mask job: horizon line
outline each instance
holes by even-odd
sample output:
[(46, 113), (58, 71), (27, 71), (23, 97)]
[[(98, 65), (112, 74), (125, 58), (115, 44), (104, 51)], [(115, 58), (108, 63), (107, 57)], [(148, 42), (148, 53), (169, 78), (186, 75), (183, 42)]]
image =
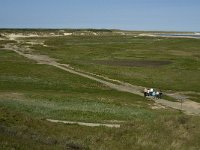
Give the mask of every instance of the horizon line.
[(191, 31), (185, 30), (186, 31), (182, 30), (155, 30), (157, 29), (151, 30), (141, 30), (137, 29), (139, 30), (135, 29), (123, 29), (107, 28), (80, 28), (82, 27), (78, 28), (72, 28), (56, 27), (19, 27), (15, 28), (11, 27), (0, 27), (0, 30), (35, 30), (33, 29), (42, 30), (112, 30), (127, 31), (143, 32), (200, 32), (200, 31), (196, 31), (192, 30)]

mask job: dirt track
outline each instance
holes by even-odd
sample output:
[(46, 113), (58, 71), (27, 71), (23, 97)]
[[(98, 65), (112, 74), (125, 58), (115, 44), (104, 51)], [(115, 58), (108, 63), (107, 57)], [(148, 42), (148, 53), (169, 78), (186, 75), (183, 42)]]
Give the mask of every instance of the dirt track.
[(108, 124), (94, 123), (79, 122), (72, 121), (68, 121), (58, 120), (47, 119), (47, 121), (57, 123), (73, 124), (75, 124), (83, 126), (96, 127), (103, 126), (113, 128), (120, 128), (120, 125), (118, 124)]
[[(44, 64), (53, 66), (71, 73), (74, 74), (93, 80), (103, 84), (111, 88), (119, 91), (132, 93), (138, 95), (143, 96), (143, 92), (142, 94), (141, 91), (143, 88), (144, 87), (138, 86), (137, 86), (107, 78), (99, 75), (95, 75), (91, 73), (83, 72), (78, 71), (73, 68), (69, 67), (69, 65), (56, 62), (56, 60), (47, 56), (30, 53), (24, 53), (27, 52), (31, 52), (31, 49), (27, 48), (20, 48), (16, 45), (11, 45), (7, 44), (9, 45), (5, 45), (5, 49), (14, 51), (15, 52), (20, 55), (25, 57), (31, 60), (33, 60), (40, 64)], [(153, 100), (157, 103), (165, 106), (180, 110), (182, 108), (183, 111), (187, 114), (191, 114), (200, 115), (200, 104), (189, 100), (183, 102), (182, 107), (181, 106), (180, 102), (173, 102), (162, 99), (156, 99), (150, 98)], [(111, 81), (115, 81), (115, 83), (113, 82), (109, 82)]]

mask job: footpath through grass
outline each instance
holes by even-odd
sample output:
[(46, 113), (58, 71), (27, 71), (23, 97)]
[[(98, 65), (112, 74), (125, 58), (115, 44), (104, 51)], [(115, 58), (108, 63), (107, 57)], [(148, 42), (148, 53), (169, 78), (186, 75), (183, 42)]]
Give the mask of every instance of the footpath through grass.
[[(199, 39), (166, 38), (150, 37), (117, 36), (67, 36), (69, 37), (46, 38), (42, 38), (45, 42), (46, 47), (39, 45), (32, 46), (39, 53), (46, 54), (54, 58), (58, 58), (60, 62), (69, 64), (74, 67), (87, 71), (134, 84), (139, 85), (177, 91), (200, 91), (200, 87), (197, 81), (200, 81), (200, 72), (199, 68), (200, 64), (200, 44)], [(149, 66), (148, 63), (145, 67), (144, 61), (156, 61), (161, 64)], [(129, 64), (124, 64), (124, 61), (129, 61)], [(136, 64), (135, 61), (140, 61), (140, 64)], [(163, 62), (168, 62), (168, 64), (163, 64)], [(103, 62), (105, 63), (98, 63)]]
[[(44, 65), (38, 65), (10, 51), (0, 51), (1, 60), (0, 67), (1, 68), (0, 85), (1, 92), (0, 93), (0, 144), (1, 148), (6, 149), (12, 148), (21, 149), (33, 148), (34, 149), (61, 149), (65, 148), (72, 149), (144, 149), (161, 149), (164, 147), (180, 149), (186, 149), (190, 147), (199, 148), (199, 135), (197, 134), (199, 130), (199, 117), (189, 117), (176, 111), (168, 110), (151, 110), (149, 106), (152, 102), (146, 100), (141, 97), (131, 94), (111, 90), (98, 83), (64, 72), (52, 67)], [(55, 124), (46, 121), (46, 118), (57, 119), (82, 121), (89, 122), (111, 122), (115, 120), (122, 121), (120, 129), (110, 129), (103, 127), (85, 127), (74, 125)]]
[[(172, 110), (168, 108), (155, 110), (151, 109), (153, 102), (133, 94), (112, 90), (97, 82), (71, 74), (48, 65), (40, 65), (24, 58), (11, 51), (0, 50), (0, 149), (98, 149), (163, 149), (164, 146), (167, 149), (199, 149), (200, 145), (199, 141), (200, 137), (200, 120), (198, 116), (187, 116), (178, 111)], [(67, 56), (68, 49), (63, 46), (64, 48), (60, 50), (56, 48), (48, 49), (42, 47), (40, 53), (49, 53), (51, 57), (59, 58), (64, 62), (79, 66), (83, 60), (86, 62), (92, 57), (93, 58), (97, 51), (89, 56), (89, 51), (82, 59), (77, 57), (84, 55), (83, 53), (77, 54), (82, 50), (82, 46), (75, 56), (75, 51), (71, 51), (71, 56)], [(67, 125), (60, 123), (57, 124), (46, 121), (47, 118), (77, 121), (107, 123), (121, 121), (121, 128), (91, 127), (87, 127), (75, 125)], [(114, 67), (110, 66), (98, 65), (105, 68), (105, 71), (101, 70), (96, 72), (106, 75), (107, 70)], [(89, 69), (87, 62), (83, 68), (90, 71), (96, 70), (93, 68)], [(112, 77), (116, 78), (119, 74), (116, 75), (108, 73)], [(103, 53), (99, 51), (99, 57), (103, 57)], [(124, 72), (126, 67), (118, 67)], [(79, 37), (73, 37), (80, 41)], [(130, 82), (133, 78), (129, 76)], [(192, 72), (197, 71), (193, 68)], [(182, 83), (177, 81), (178, 84)], [(105, 42), (109, 39), (105, 39)]]

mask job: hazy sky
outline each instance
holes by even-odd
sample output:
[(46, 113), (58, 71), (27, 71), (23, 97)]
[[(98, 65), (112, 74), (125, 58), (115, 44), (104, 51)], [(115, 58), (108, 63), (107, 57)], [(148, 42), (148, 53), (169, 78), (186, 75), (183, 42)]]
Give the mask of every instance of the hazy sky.
[(190, 31), (200, 31), (200, 0), (0, 0), (0, 28), (113, 28), (118, 29), (141, 30), (167, 30)]

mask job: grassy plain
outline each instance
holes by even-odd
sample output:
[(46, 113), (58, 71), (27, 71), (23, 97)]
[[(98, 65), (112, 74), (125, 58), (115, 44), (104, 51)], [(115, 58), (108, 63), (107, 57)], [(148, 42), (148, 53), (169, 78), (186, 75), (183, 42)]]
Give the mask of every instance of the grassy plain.
[[(38, 45), (32, 46), (40, 53), (47, 54), (55, 58), (57, 58), (63, 63), (67, 63), (74, 67), (91, 72), (134, 84), (150, 87), (160, 88), (165, 90), (184, 91), (200, 91), (200, 87), (198, 82), (200, 79), (200, 53), (199, 55), (200, 44), (199, 39), (170, 38), (146, 37), (121, 36), (70, 36), (66, 37), (50, 38), (43, 39), (48, 47)], [(148, 65), (148, 61), (156, 61), (157, 64)], [(107, 65), (99, 63), (99, 61), (107, 61)], [(130, 63), (124, 65), (123, 61), (129, 61)], [(169, 64), (162, 66), (163, 62), (168, 62)], [(140, 61), (141, 65), (137, 63), (134, 61)], [(147, 61), (146, 66), (142, 61)]]
[[(199, 141), (200, 137), (200, 118), (197, 116), (188, 116), (178, 111), (167, 108), (165, 109), (151, 109), (154, 103), (136, 95), (113, 90), (101, 84), (58, 69), (51, 66), (38, 64), (14, 53), (15, 52), (0, 49), (0, 149), (110, 149), (164, 149), (199, 149), (200, 145)], [(79, 36), (31, 38), (26, 38), (22, 40), (29, 41), (34, 40), (43, 41), (47, 47), (39, 45), (33, 45), (35, 52), (48, 55), (81, 70), (92, 72), (138, 85), (154, 87), (159, 87), (165, 90), (195, 91), (199, 92), (200, 88), (197, 81), (199, 81), (199, 49), (200, 47), (199, 40), (193, 39), (179, 39), (157, 38), (126, 36)], [(121, 123), (121, 128), (91, 127), (51, 123), (45, 120), (46, 118), (76, 121), (106, 123)], [(143, 60), (166, 61), (171, 63), (165, 65), (153, 66), (143, 65)], [(113, 61), (118, 61), (112, 65), (99, 63), (100, 60)], [(120, 65), (124, 60), (129, 60), (128, 66)], [(142, 66), (135, 66), (135, 61), (139, 61)]]

